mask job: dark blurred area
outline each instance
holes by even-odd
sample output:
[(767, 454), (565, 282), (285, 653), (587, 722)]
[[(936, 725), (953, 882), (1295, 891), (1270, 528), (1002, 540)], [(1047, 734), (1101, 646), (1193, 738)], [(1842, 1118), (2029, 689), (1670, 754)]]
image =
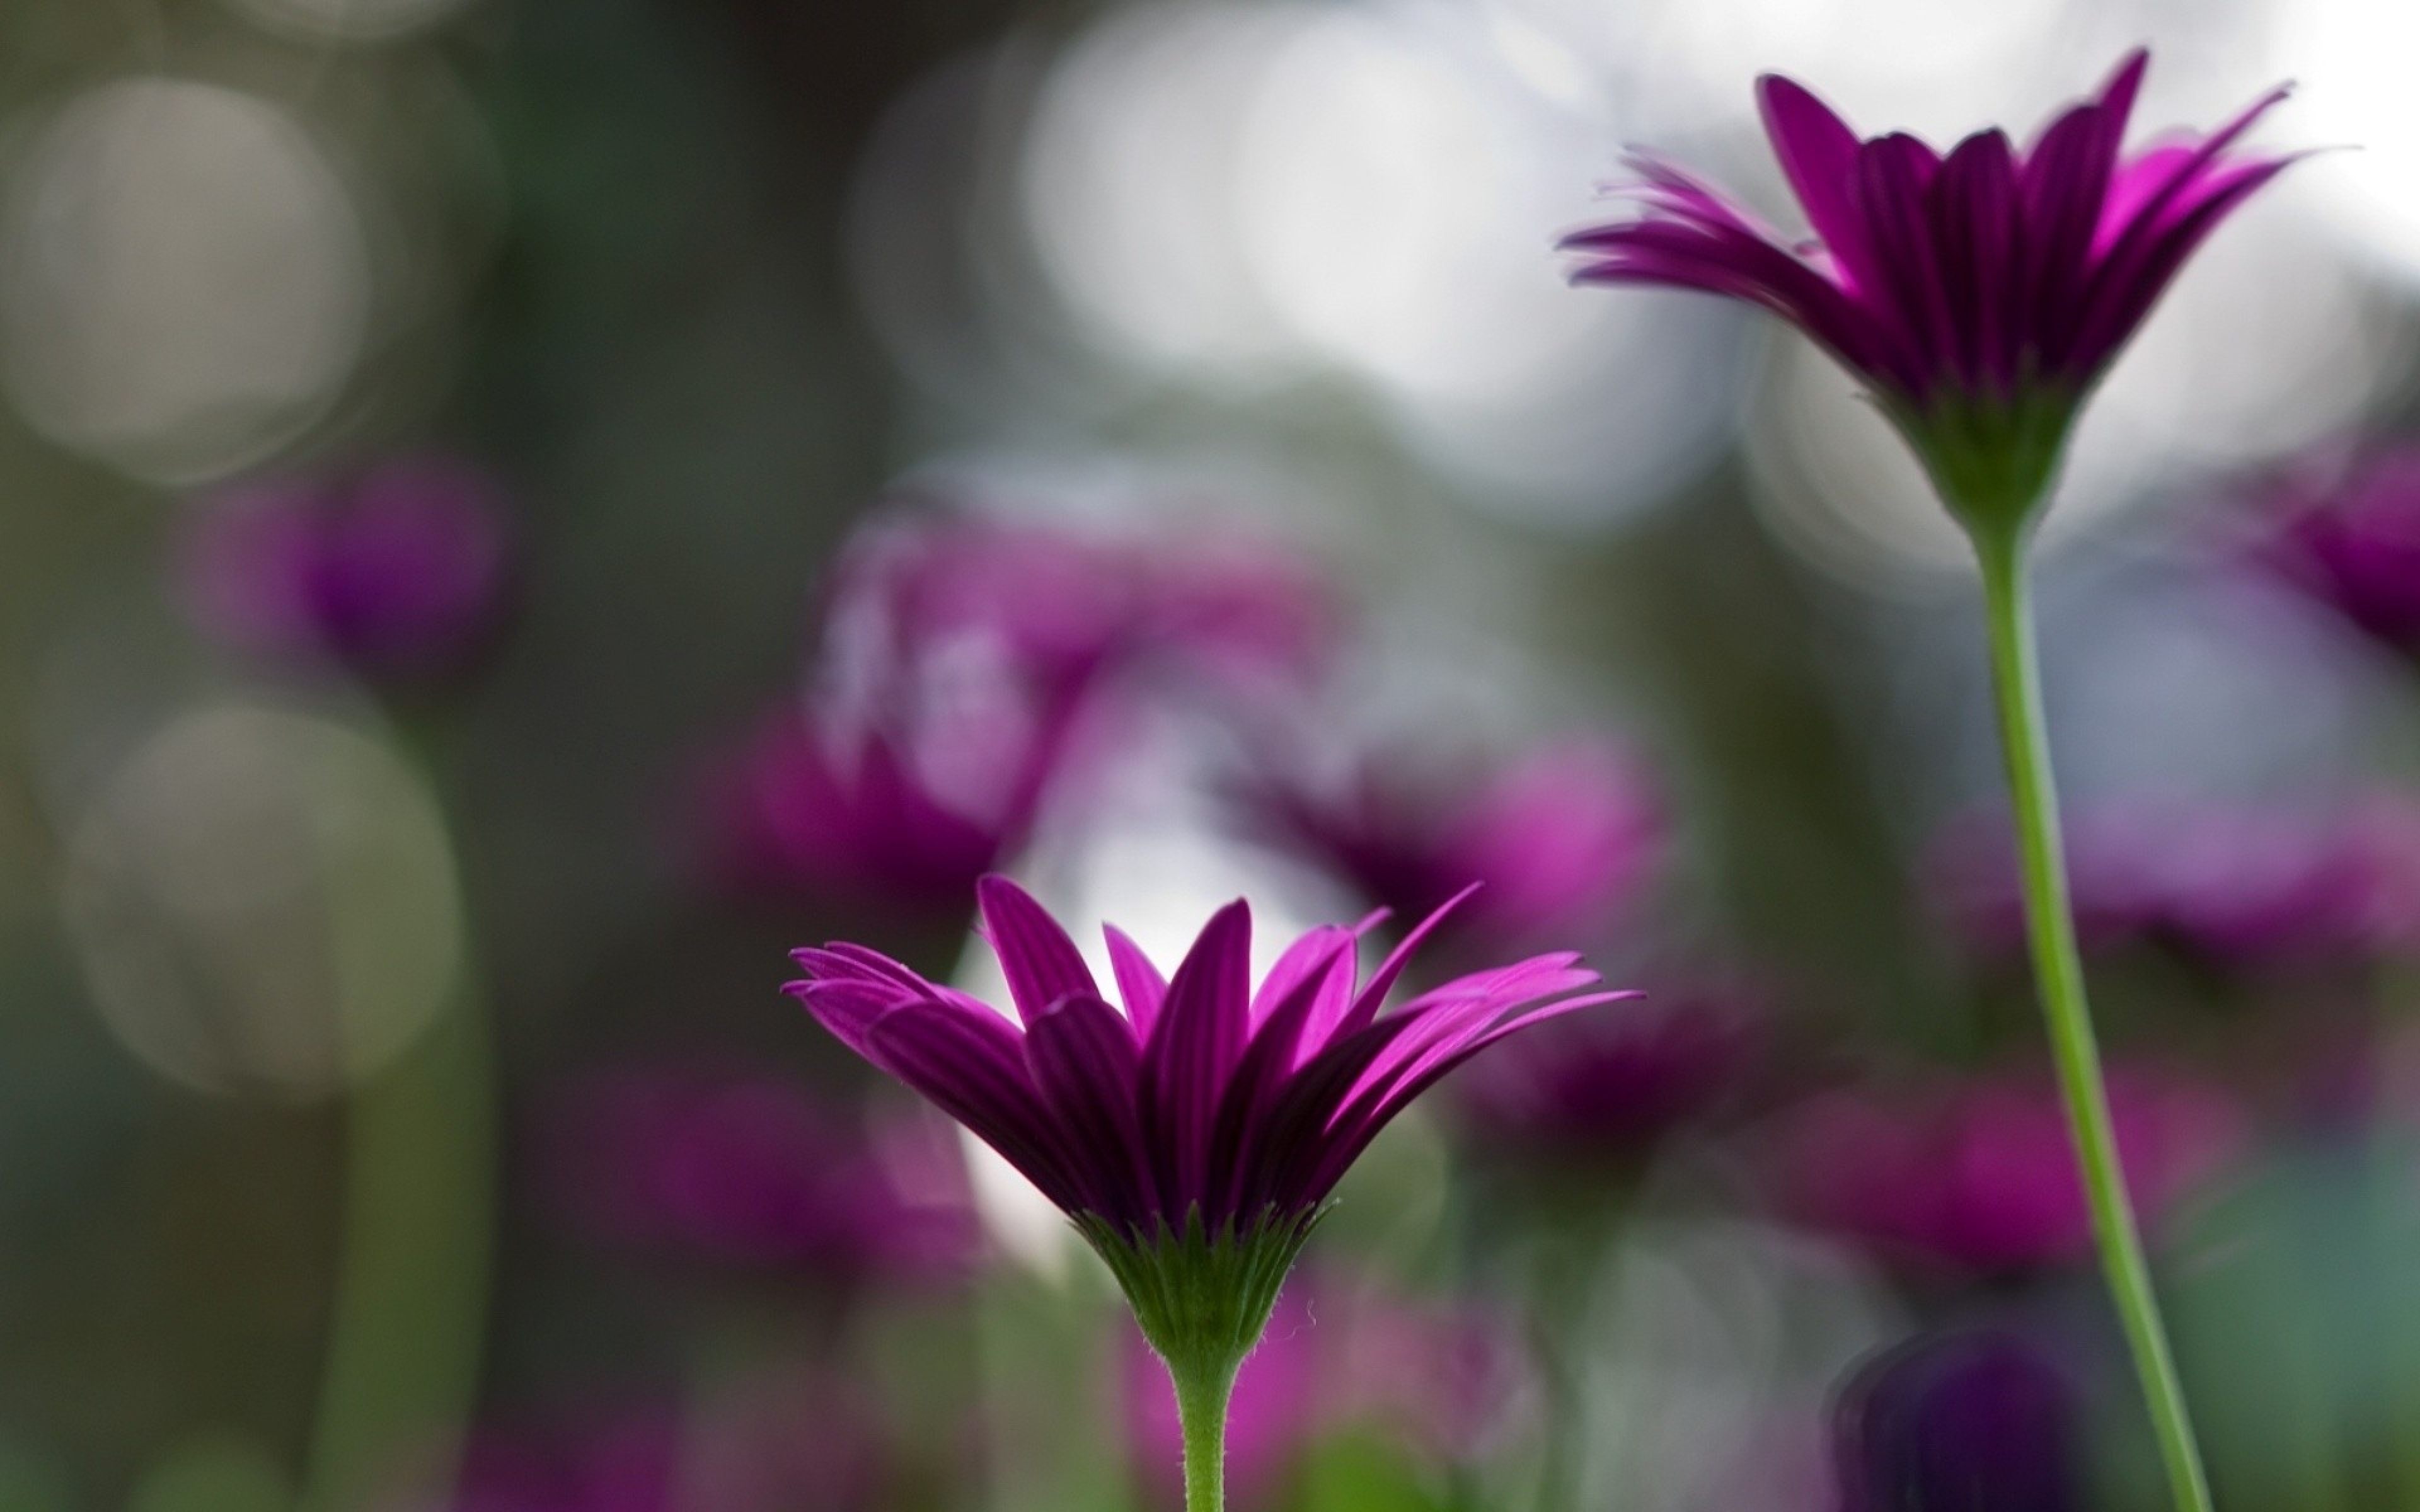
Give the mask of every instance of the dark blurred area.
[(2282, 76), (2301, 85), (2272, 133), (2331, 146), (2211, 242), (2094, 402), (2052, 521), (2041, 618), (2081, 919), (2115, 1072), (2116, 1119), (2226, 1508), (2356, 1512), (2420, 1506), (2420, 1041), (2411, 1014), (2420, 947), (2420, 125), (2404, 75), (2420, 21), (2383, 0), (2024, 0), (1986, 9), (1896, 0), (933, 0), (860, 8), (741, 0), (18, 0), (0, 75), (0, 1512), (1140, 1512), (1175, 1505), (1172, 1406), (1097, 1266), (1019, 1177), (843, 1053), (778, 992), (793, 947), (853, 939), (1001, 1000), (970, 926), (973, 879), (1011, 872), (1070, 920), (1114, 922), (1165, 966), (1218, 903), (1248, 894), (1268, 939), (1487, 885), (1436, 943), (1455, 966), (1570, 947), (1645, 995), (1503, 1045), (1381, 1140), (1346, 1186), (1241, 1388), (1232, 1460), (1238, 1508), (2022, 1512), (2161, 1506), (2156, 1463), (2102, 1293), (2025, 973), (1974, 594), (1959, 540), (1886, 426), (1817, 352), (1712, 302), (1566, 288), (1553, 251), (1632, 141), (1682, 147), (1780, 213), (1750, 81), (1788, 70), (1871, 128), (2028, 130), (2134, 42), (2154, 49), (2142, 119), (2208, 120)]

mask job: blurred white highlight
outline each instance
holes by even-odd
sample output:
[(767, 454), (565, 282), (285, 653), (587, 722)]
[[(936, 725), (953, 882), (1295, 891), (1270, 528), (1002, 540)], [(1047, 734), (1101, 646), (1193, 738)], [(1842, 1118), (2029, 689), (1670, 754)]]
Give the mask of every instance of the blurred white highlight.
[(109, 83), (75, 98), (35, 131), (8, 163), (0, 203), (0, 360), (10, 393), (30, 422), (54, 440), (151, 481), (187, 484), (221, 475), (267, 455), (295, 437), (334, 400), (362, 349), (370, 281), (364, 230), (347, 185), (301, 125), (275, 106), (240, 91), (193, 80), (147, 77)]
[(377, 1070), (411, 1042), (450, 998), (460, 965), (464, 936), (453, 860), (438, 805), (420, 778), (369, 733), (312, 715), (231, 702), (183, 716), (154, 735), (120, 766), (75, 827), (61, 902), (97, 1011), (124, 1047), (160, 1075), (206, 1091), (309, 1097), (334, 1093)]

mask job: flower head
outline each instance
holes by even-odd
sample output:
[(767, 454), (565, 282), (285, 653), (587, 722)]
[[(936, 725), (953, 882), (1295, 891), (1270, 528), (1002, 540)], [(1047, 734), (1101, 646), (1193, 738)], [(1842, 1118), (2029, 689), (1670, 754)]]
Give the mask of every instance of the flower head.
[(2207, 136), (2166, 138), (2127, 153), (2121, 145), (2149, 56), (2139, 50), (2125, 59), (2096, 96), (2070, 107), (2022, 148), (1997, 128), (1971, 134), (1945, 155), (1905, 132), (1863, 140), (1805, 87), (1776, 75), (1760, 81), (1760, 101), (1767, 133), (1814, 235), (1793, 242), (1683, 169), (1652, 157), (1636, 158), (1641, 215), (1569, 236), (1580, 282), (1656, 285), (1699, 290), (1762, 306), (1800, 328), (1862, 378), (1925, 462), (1945, 500), (1968, 524), (2019, 525), (2045, 494), (2078, 408), (2203, 239), (2293, 159), (2238, 149), (2243, 134), (2285, 92), (2274, 90)]
[(1530, 947), (1546, 938), (1595, 935), (1644, 888), (1665, 854), (1665, 813), (1652, 783), (1631, 753), (1606, 741), (1573, 740), (1547, 746), (1500, 769), (1430, 782), (1375, 760), (1360, 762), (1338, 782), (1319, 783), (1272, 764), (1240, 787), (1237, 796), (1249, 828), (1340, 880), (1366, 903), (1408, 920), (1424, 918), (1476, 882), (1486, 885), (1451, 920), (1450, 944), (1493, 950)]
[(978, 889), (983, 926), (1007, 981), (1017, 1020), (860, 946), (837, 945), (795, 952), (805, 976), (786, 988), (842, 1041), (962, 1121), (1072, 1218), (1118, 1275), (1149, 1338), (1173, 1365), (1231, 1373), (1258, 1337), (1283, 1277), (1335, 1183), (1378, 1132), (1427, 1088), (1481, 1050), (1519, 1029), (1622, 995), (1582, 992), (1599, 980), (1570, 953), (1548, 954), (1454, 980), (1381, 1012), (1412, 952), (1444, 917), (1432, 914), (1364, 981), (1357, 971), (1358, 931), (1335, 925), (1313, 930), (1295, 942), (1253, 988), (1249, 906), (1239, 900), (1216, 913), (1169, 978), (1121, 933), (1105, 932), (1123, 1011), (1105, 997), (1070, 937), (1028, 894), (997, 876)]
[(1963, 1512), (2074, 1512), (2086, 1504), (2080, 1480), (2083, 1441), (2080, 1384), (2041, 1348), (2007, 1332), (1977, 1331), (1924, 1337), (1876, 1357), (1859, 1371), (1842, 1394), (1836, 1410), (1833, 1435), (1844, 1512), (1897, 1512), (1902, 1508)]
[(456, 671), (481, 647), (500, 614), (510, 571), (506, 517), (496, 484), (470, 464), (441, 455), (396, 460), (338, 482), (293, 481), (250, 485), (195, 503), (183, 547), (184, 588), (194, 617), (212, 636), (244, 652), (286, 661), (334, 661), (370, 676), (416, 681)]
[[(1798, 1216), (1858, 1237), (1892, 1256), (1984, 1274), (2061, 1266), (2089, 1252), (2092, 1237), (2086, 1197), (2055, 1089), (2047, 1073), (1999, 1072), (1974, 1076), (1821, 1094), (1781, 1119), (1778, 1167), (1781, 1201)], [(2113, 1119), (2127, 1182), (2147, 1224), (2155, 1222), (2222, 1166), (2242, 1141), (2236, 1105), (2216, 1088), (2171, 1071), (2133, 1066), (2114, 1069), (2109, 1083)]]

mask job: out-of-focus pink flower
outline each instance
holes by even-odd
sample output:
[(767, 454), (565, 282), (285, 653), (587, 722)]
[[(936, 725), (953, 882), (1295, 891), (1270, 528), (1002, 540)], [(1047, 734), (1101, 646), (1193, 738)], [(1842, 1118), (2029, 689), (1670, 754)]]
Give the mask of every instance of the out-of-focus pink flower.
[(1236, 787), (1246, 828), (1335, 877), (1365, 903), (1407, 922), (1421, 918), (1475, 882), (1484, 885), (1450, 923), (1450, 938), (1491, 949), (1522, 949), (1544, 938), (1594, 937), (1643, 891), (1666, 852), (1665, 814), (1652, 782), (1631, 753), (1607, 741), (1574, 739), (1547, 747), (1493, 772), (1424, 779), (1377, 760), (1361, 761), (1338, 782), (1320, 782), (1269, 763)]
[[(1244, 1364), (1232, 1404), (1228, 1434), (1228, 1470), (1232, 1501), (1243, 1506), (1275, 1504), (1304, 1453), (1322, 1437), (1353, 1427), (1375, 1428), (1433, 1463), (1462, 1463), (1481, 1452), (1518, 1390), (1518, 1357), (1506, 1331), (1466, 1304), (1417, 1302), (1316, 1270), (1288, 1286), (1260, 1347)], [(1171, 1381), (1138, 1331), (1128, 1330), (1125, 1358), (1130, 1457), (1155, 1505), (1182, 1505), (1180, 1424)]]
[(845, 677), (890, 681), (899, 665), (965, 642), (1045, 686), (1063, 687), (1149, 658), (1244, 676), (1307, 671), (1334, 640), (1337, 614), (1326, 584), (1303, 561), (1268, 544), (1239, 540), (1096, 533), (970, 514), (900, 510), (880, 515), (844, 549), (831, 579), (825, 613), (827, 651), (853, 668)]
[[(2107, 949), (2136, 941), (2161, 942), (2217, 964), (2239, 968), (2359, 956), (2409, 942), (2420, 927), (2420, 820), (2400, 801), (2381, 796), (2333, 816), (2175, 800), (2097, 806), (2074, 813), (2066, 826), (2071, 885), (2080, 935), (2087, 949)], [(2004, 819), (1954, 824), (1935, 847), (1931, 872), (1951, 918), (1970, 940), (1994, 954), (2014, 955), (2024, 949), (2024, 916), (2014, 842)]]
[(720, 884), (737, 892), (802, 896), (859, 913), (868, 908), (954, 916), (968, 908), (976, 879), (1007, 864), (1028, 842), (1076, 737), (1071, 709), (1036, 711), (1009, 701), (937, 710), (913, 722), (830, 726), (792, 706), (776, 712), (738, 748), (711, 762), (701, 786), (705, 870)]
[[(1781, 1117), (1776, 1123), (1775, 1175), (1781, 1206), (1800, 1219), (1856, 1236), (1892, 1256), (1990, 1273), (2061, 1265), (2086, 1256), (2092, 1243), (2088, 1211), (2058, 1095), (2046, 1071), (1884, 1083), (1820, 1094)], [(2135, 1066), (2114, 1069), (2108, 1082), (2121, 1159), (2138, 1213), (2149, 1227), (2220, 1170), (2243, 1142), (2239, 1111), (2219, 1089), (2170, 1069)]]
[(691, 1069), (645, 1068), (596, 1074), (570, 1089), (554, 1111), (554, 1171), (570, 1209), (593, 1230), (614, 1242), (728, 1264), (804, 1269), (835, 1279), (931, 1280), (955, 1273), (971, 1261), (980, 1236), (954, 1137), (920, 1110), (900, 1110), (874, 1122), (812, 1097), (786, 1079)]
[(1742, 1083), (1759, 1050), (1761, 1015), (1734, 990), (1683, 988), (1668, 992), (1651, 988), (1642, 999), (1582, 1020), (1544, 1026), (1465, 1072), (1451, 1096), (1467, 1130), (1481, 1144), (1524, 1157), (1589, 1163), (1628, 1161), (1647, 1152), (1668, 1133), (1711, 1112)]
[(878, 1512), (886, 1506), (880, 1434), (866, 1413), (864, 1394), (830, 1377), (805, 1371), (785, 1371), (731, 1381), (696, 1405), (659, 1403), (560, 1417), (541, 1424), (481, 1428), (468, 1441), (450, 1512)]
[(2374, 638), (2404, 652), (2420, 652), (2420, 446), (2405, 444), (2354, 458), (2312, 459), (2282, 475), (2272, 486), (2256, 548), (2258, 558)]
[(427, 455), (387, 462), (346, 480), (290, 480), (240, 486), (191, 505), (182, 551), (183, 587), (192, 614), (206, 633), (247, 654), (295, 663), (335, 662), (371, 677), (418, 681), (456, 671), (482, 648), (499, 623), (510, 576), (509, 517), (500, 489), (489, 476), (461, 458)]
[(1853, 1377), (1835, 1409), (1835, 1446), (1844, 1512), (2080, 1512), (2083, 1507), (2081, 1385), (2047, 1349), (2000, 1331), (1973, 1331), (1925, 1337), (1876, 1356)]
[(1233, 687), (1300, 673), (1326, 643), (1330, 613), (1325, 591), (1307, 568), (1269, 548), (1104, 538), (965, 515), (899, 513), (880, 516), (844, 549), (824, 596), (815, 661), (798, 703), (777, 712), (743, 748), (708, 765), (701, 809), (706, 870), (736, 890), (799, 894), (880, 909), (962, 914), (978, 875), (1013, 865), (1056, 795), (1075, 789), (1139, 698), (1194, 681)]

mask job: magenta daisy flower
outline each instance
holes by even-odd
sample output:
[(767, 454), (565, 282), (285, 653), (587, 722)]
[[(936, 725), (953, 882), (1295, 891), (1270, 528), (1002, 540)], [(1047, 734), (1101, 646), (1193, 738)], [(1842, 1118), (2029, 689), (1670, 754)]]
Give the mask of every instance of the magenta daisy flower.
[(1172, 976), (1165, 977), (1122, 933), (1105, 931), (1122, 1009), (1106, 997), (1067, 933), (1026, 892), (994, 875), (977, 889), (984, 929), (1005, 976), (1017, 1021), (865, 948), (842, 944), (795, 952), (805, 977), (785, 988), (847, 1046), (947, 1111), (1008, 1160), (1067, 1214), (1117, 1276), (1146, 1335), (1168, 1363), (1187, 1416), (1188, 1477), (1202, 1504), (1216, 1505), (1217, 1446), (1234, 1374), (1262, 1334), (1284, 1277), (1338, 1180), (1381, 1129), (1447, 1072), (1515, 1030), (1625, 995), (1586, 991), (1600, 980), (1568, 951), (1461, 977), (1381, 1012), (1412, 953), (1447, 914), (1442, 908), (1414, 928), (1366, 980), (1358, 974), (1359, 930), (1331, 925), (1307, 933), (1252, 986), (1249, 908), (1240, 900), (1216, 912)]
[(1808, 90), (1779, 75), (1760, 81), (1765, 130), (1814, 235), (1793, 242), (1685, 170), (1650, 156), (1634, 157), (1641, 215), (1567, 237), (1578, 282), (1658, 285), (1708, 292), (1765, 307), (1798, 327), (1860, 377), (1922, 457), (1945, 500), (1962, 518), (2004, 520), (2030, 513), (2045, 493), (2079, 407), (2203, 239), (2294, 158), (2239, 149), (2243, 135), (2286, 92), (2274, 89), (2208, 136), (2173, 136), (2128, 153), (2120, 146), (2149, 57), (2139, 50), (2126, 57), (2099, 94), (2066, 110), (2022, 149), (1998, 129), (1975, 132), (1946, 154), (1900, 131), (1865, 141)]

